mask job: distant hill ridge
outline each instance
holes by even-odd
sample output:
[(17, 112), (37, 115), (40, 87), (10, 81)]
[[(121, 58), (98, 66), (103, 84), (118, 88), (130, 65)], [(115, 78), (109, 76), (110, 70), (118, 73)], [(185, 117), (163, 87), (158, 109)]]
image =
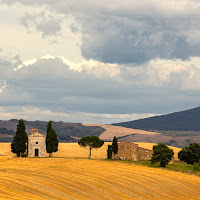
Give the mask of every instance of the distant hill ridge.
[(151, 117), (132, 121), (117, 123), (115, 123), (112, 125), (119, 126), (130, 128), (146, 130), (151, 130), (170, 131), (170, 130), (177, 131), (200, 131), (200, 107), (195, 108), (183, 111), (171, 113), (169, 114)]
[[(52, 121), (52, 125), (55, 130), (57, 133), (60, 141), (65, 142), (73, 142), (77, 141), (77, 139), (87, 135), (96, 135), (98, 136), (104, 132), (105, 130), (104, 128), (97, 126), (92, 126), (94, 125), (89, 126), (85, 126), (80, 123), (62, 122), (63, 121), (57, 122)], [(0, 142), (11, 142), (14, 135), (17, 127), (18, 121), (17, 119), (12, 119), (7, 121), (5, 120), (0, 120)], [(39, 133), (46, 134), (47, 124), (49, 122), (43, 121), (37, 121), (39, 120), (33, 121), (27, 121), (25, 120), (26, 131), (29, 135), (31, 132), (31, 128), (35, 128), (39, 129)]]

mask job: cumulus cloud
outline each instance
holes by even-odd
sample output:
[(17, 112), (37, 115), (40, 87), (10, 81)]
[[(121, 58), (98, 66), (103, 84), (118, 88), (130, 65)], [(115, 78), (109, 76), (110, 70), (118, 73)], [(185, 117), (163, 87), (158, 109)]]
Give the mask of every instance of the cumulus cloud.
[[(169, 60), (154, 60), (145, 65), (132, 67), (133, 66), (104, 63), (93, 60), (85, 60), (81, 63), (74, 63), (69, 61), (63, 57), (58, 57), (47, 55), (33, 62), (24, 62), (24, 64), (19, 64), (20, 68), (16, 68), (10, 67), (10, 70), (4, 70), (5, 65), (0, 67), (1, 73), (0, 80), (6, 80), (6, 87), (1, 91), (0, 105), (7, 107), (12, 107), (23, 106), (28, 108), (32, 106), (40, 111), (43, 110), (52, 112), (51, 117), (54, 113), (56, 118), (62, 119), (67, 119), (63, 113), (74, 115), (77, 121), (91, 122), (94, 116), (93, 122), (97, 123), (98, 119), (107, 123), (118, 121), (130, 120), (137, 116), (149, 116), (149, 113), (157, 114), (180, 110), (197, 106), (200, 99), (199, 93), (200, 87), (200, 70), (198, 66), (200, 58), (193, 58), (193, 60), (187, 61), (177, 60), (173, 62)], [(45, 116), (44, 112), (41, 116)], [(85, 115), (85, 119), (81, 118)], [(22, 110), (22, 113), (26, 111)]]
[[(200, 61), (199, 52), (200, 48), (199, 25), (200, 16), (199, 12), (200, 6), (199, 1), (173, 0), (160, 1), (156, 0), (151, 1), (145, 0), (109, 1), (68, 1), (62, 0), (58, 1), (52, 0), (33, 1), (19, 0), (0, 0), (4, 7), (0, 9), (3, 16), (0, 20), (1, 36), (0, 40), (2, 51), (0, 49), (0, 105), (4, 108), (19, 108), (17, 116), (27, 112), (39, 113), (43, 116), (47, 115), (65, 119), (71, 118), (78, 121), (93, 121), (99, 123), (97, 119), (106, 123), (121, 121), (125, 121), (135, 117), (134, 112), (140, 116), (150, 113), (157, 114), (180, 110), (198, 106), (200, 98), (199, 94), (200, 86)], [(7, 114), (13, 111), (6, 110)], [(29, 114), (25, 115), (30, 118)]]
[[(116, 63), (144, 63), (156, 58), (167, 59), (180, 59), (185, 60), (199, 55), (200, 43), (199, 33), (200, 29), (199, 25), (200, 15), (199, 13), (200, 5), (199, 1), (192, 1), (182, 0), (178, 1), (172, 0), (161, 1), (157, 0), (150, 1), (146, 0), (139, 1), (126, 1), (122, 2), (118, 0), (109, 2), (105, 1), (98, 2), (90, 1), (76, 1), (71, 2), (63, 0), (57, 2), (44, 0), (42, 1), (27, 1), (19, 0), (22, 4), (27, 5), (39, 6), (44, 5), (55, 12), (55, 16), (44, 17), (41, 21), (31, 15), (25, 15), (22, 19), (22, 23), (28, 28), (30, 23), (34, 23), (37, 30), (42, 32), (44, 36), (54, 34), (61, 30), (60, 19), (58, 16), (66, 17), (70, 15), (74, 18), (75, 26), (73, 23), (66, 25), (71, 29), (74, 34), (77, 30), (81, 31), (82, 37), (81, 50), (83, 56), (87, 59), (99, 60), (103, 62)], [(8, 4), (12, 4), (16, 1), (5, 0), (1, 1)]]

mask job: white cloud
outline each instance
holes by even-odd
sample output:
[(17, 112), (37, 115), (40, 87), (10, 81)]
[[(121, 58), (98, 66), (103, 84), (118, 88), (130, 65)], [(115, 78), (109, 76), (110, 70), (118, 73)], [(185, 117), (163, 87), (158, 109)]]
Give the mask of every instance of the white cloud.
[(190, 61), (175, 60), (175, 61), (157, 59), (152, 61), (145, 65), (140, 66), (128, 66), (105, 63), (93, 60), (84, 60), (80, 63), (73, 63), (64, 57), (47, 55), (42, 57), (32, 64), (28, 60), (27, 67), (22, 67), (15, 71), (11, 67), (7, 72), (4, 65), (0, 66), (1, 73), (0, 80), (6, 80), (7, 87), (4, 90), (4, 94), (0, 100), (0, 105), (11, 105), (15, 106), (19, 105), (34, 106), (43, 109), (49, 109), (53, 112), (77, 112), (90, 113), (113, 114), (150, 113), (161, 113), (193, 107), (197, 106), (200, 99), (199, 92), (200, 89), (199, 84), (200, 77), (199, 58), (194, 58)]
[[(73, 33), (69, 26), (74, 23), (75, 24), (73, 17), (63, 17), (62, 13), (60, 14), (56, 13), (51, 9), (44, 5), (38, 6), (26, 6), (19, 4), (15, 4), (11, 6), (1, 5), (0, 8), (0, 24), (1, 34), (0, 41), (1, 47), (5, 52), (9, 52), (12, 54), (19, 54), (22, 61), (29, 60), (33, 58), (39, 58), (43, 55), (51, 54), (57, 56), (64, 56), (69, 58), (73, 61), (78, 62), (82, 59), (80, 48), (81, 42), (81, 37), (80, 32)], [(56, 20), (62, 18), (62, 23), (59, 21), (61, 29), (53, 35), (51, 34), (55, 27), (49, 25), (52, 25), (50, 21), (52, 15)], [(20, 23), (21, 18), (26, 15), (27, 11), (33, 21), (27, 20), (27, 28)], [(28, 33), (27, 29), (28, 27), (30, 29)], [(38, 25), (39, 30), (36, 29)], [(45, 37), (42, 36), (46, 33)], [(44, 15), (40, 14), (44, 12)], [(36, 19), (36, 27), (35, 25), (35, 21)]]
[[(0, 84), (0, 93), (2, 93), (4, 89), (5, 89), (7, 85), (6, 86), (6, 81), (2, 81), (2, 84)], [(1, 82), (0, 81), (0, 83), (1, 83)]]
[(97, 113), (75, 112), (68, 112), (70, 113), (62, 112), (52, 112), (51, 110), (38, 108), (36, 107), (29, 106), (25, 107), (26, 106), (22, 106), (18, 107), (0, 107), (0, 112), (1, 120), (17, 119), (21, 119), (22, 118), (26, 120), (41, 120), (50, 121), (48, 120), (59, 121), (73, 122), (82, 123), (99, 123), (103, 124), (127, 121), (138, 119), (145, 117), (149, 117), (157, 115), (158, 114), (152, 114), (146, 113), (140, 114), (141, 113), (128, 114), (101, 114)]
[(39, 59), (33, 59), (26, 61), (19, 65), (15, 68), (13, 69), (16, 71), (20, 69), (25, 66), (26, 67), (27, 67), (34, 64), (38, 61), (47, 60), (52, 60), (57, 59), (61, 62), (66, 65), (66, 67), (70, 69), (71, 70), (80, 72), (85, 71), (89, 74), (92, 74), (99, 78), (102, 77), (112, 77), (117, 75), (120, 73), (120, 69), (118, 65), (117, 64), (103, 63), (95, 60), (89, 59), (91, 60), (84, 60), (80, 63), (75, 63), (68, 61), (65, 57), (61, 56), (55, 57), (56, 56), (46, 55), (44, 56), (43, 56)]
[(28, 66), (33, 64), (37, 62), (37, 59), (33, 59), (26, 61), (19, 65), (15, 68), (13, 69), (16, 71), (25, 66), (28, 67)]

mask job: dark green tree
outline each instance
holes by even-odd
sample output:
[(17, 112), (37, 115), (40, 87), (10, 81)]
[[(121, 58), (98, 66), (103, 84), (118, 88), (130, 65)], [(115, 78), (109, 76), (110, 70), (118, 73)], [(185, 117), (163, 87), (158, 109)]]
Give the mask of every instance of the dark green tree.
[(49, 157), (52, 157), (53, 153), (53, 152), (57, 152), (58, 150), (58, 139), (56, 131), (52, 128), (52, 123), (53, 122), (49, 121), (47, 127), (46, 143), (46, 150), (48, 154), (49, 152)]
[(165, 144), (159, 143), (158, 145), (154, 145), (153, 148), (153, 153), (152, 158), (151, 160), (152, 164), (158, 162), (160, 163), (160, 167), (165, 167), (172, 159), (174, 154), (173, 150), (166, 146)]
[(112, 144), (112, 151), (114, 154), (114, 160), (115, 158), (116, 153), (117, 155), (118, 149), (118, 142), (116, 137), (114, 136)]
[(107, 154), (107, 159), (112, 159), (112, 145), (108, 145)]
[(192, 164), (196, 162), (197, 164), (200, 160), (200, 144), (196, 143), (190, 143), (188, 147), (187, 146), (183, 148), (182, 149), (178, 154), (178, 158), (182, 161), (184, 161), (188, 163), (188, 164)]
[(99, 139), (99, 137), (97, 136), (84, 136), (86, 137), (82, 137), (79, 141), (78, 144), (82, 147), (89, 147), (89, 157), (87, 158), (91, 158), (91, 151), (94, 147), (96, 149), (101, 147), (104, 143), (104, 141)]
[(11, 144), (11, 152), (15, 153), (18, 157), (22, 156), (25, 152), (27, 149), (27, 138), (28, 140), (27, 134), (25, 130), (26, 129), (25, 126), (23, 119), (20, 119), (18, 122), (16, 133), (13, 139), (13, 142)]

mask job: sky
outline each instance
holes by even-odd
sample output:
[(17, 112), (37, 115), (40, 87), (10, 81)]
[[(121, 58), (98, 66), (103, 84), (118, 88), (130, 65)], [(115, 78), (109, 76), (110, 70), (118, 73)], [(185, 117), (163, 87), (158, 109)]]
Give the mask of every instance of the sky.
[(133, 120), (193, 108), (200, 105), (200, 1), (196, 0), (125, 0), (98, 1), (88, 0), (0, 0), (0, 120), (16, 119), (35, 120), (50, 120), (57, 121), (106, 124)]

